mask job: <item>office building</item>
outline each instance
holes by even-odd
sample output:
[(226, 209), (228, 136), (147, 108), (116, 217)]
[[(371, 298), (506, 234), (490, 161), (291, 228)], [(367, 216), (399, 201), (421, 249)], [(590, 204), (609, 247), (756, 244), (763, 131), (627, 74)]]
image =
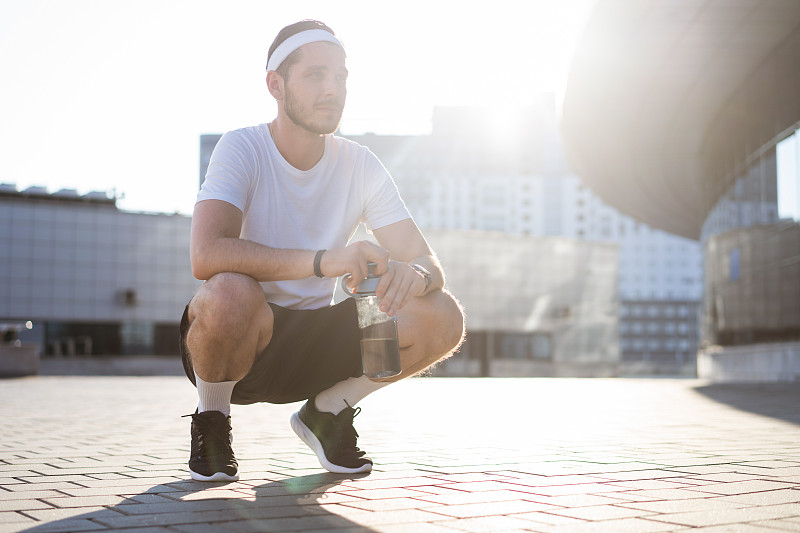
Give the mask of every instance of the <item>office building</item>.
[(702, 242), (705, 263), (702, 315), (702, 339), (698, 362), (698, 376), (717, 381), (797, 381), (800, 377), (800, 174), (798, 132), (800, 122), (800, 3), (784, 1), (740, 3), (657, 0), (636, 3), (598, 0), (572, 63), (564, 101), (563, 128), (572, 165), (592, 190), (608, 204), (653, 227)]
[(35, 186), (19, 192), (14, 185), (0, 185), (0, 322), (19, 323), (32, 322), (32, 330), (22, 330), (21, 340), (39, 344), (41, 353), (47, 355), (66, 355), (178, 354), (178, 325), (184, 307), (199, 283), (192, 276), (189, 261), (189, 234), (191, 219), (186, 216), (127, 212), (117, 209), (115, 199), (102, 192), (79, 195), (72, 189), (51, 193)]
[(437, 108), (431, 136), (381, 136), (370, 134), (348, 137), (371, 148), (391, 172), (416, 221), (423, 230), (472, 230), (538, 237), (556, 236), (599, 243), (615, 243), (619, 247), (617, 290), (619, 305), (619, 340), (624, 372), (641, 373), (693, 374), (699, 335), (699, 312), (703, 283), (702, 251), (697, 241), (646, 226), (608, 205), (570, 171), (562, 153), (552, 100), (544, 96), (534, 105), (526, 109), (494, 110), (475, 108)]

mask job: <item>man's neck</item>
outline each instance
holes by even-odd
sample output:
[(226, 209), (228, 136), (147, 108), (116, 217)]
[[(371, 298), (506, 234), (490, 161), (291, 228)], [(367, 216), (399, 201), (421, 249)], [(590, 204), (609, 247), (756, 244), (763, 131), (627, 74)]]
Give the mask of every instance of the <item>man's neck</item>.
[(310, 132), (298, 126), (286, 117), (279, 117), (269, 124), (270, 133), (278, 150), (287, 162), (299, 170), (306, 171), (314, 167), (320, 160), (324, 154), (324, 136)]

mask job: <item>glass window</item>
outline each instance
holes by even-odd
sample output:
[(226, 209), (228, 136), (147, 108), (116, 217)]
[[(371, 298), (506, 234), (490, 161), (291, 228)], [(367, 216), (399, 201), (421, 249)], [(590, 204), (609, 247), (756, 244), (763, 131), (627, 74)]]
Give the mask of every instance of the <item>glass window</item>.
[(776, 145), (777, 173), (778, 216), (780, 219), (800, 221), (800, 129), (792, 135)]

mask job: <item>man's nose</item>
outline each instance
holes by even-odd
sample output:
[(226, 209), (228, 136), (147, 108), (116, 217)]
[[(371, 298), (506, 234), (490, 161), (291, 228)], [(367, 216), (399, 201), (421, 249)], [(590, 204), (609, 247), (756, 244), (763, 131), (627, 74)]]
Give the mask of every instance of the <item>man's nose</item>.
[(337, 79), (336, 76), (331, 76), (327, 78), (324, 88), (325, 96), (332, 96), (339, 97), (343, 96), (346, 92), (345, 84)]

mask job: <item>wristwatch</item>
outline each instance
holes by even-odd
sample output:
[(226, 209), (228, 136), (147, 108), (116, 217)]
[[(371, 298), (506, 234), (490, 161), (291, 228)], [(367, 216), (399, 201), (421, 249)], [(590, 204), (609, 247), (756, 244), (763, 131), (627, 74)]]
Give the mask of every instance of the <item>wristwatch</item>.
[(412, 264), (411, 267), (419, 273), (424, 278), (425, 282), (425, 287), (423, 293), (428, 291), (432, 281), (432, 276), (430, 272), (419, 264)]

